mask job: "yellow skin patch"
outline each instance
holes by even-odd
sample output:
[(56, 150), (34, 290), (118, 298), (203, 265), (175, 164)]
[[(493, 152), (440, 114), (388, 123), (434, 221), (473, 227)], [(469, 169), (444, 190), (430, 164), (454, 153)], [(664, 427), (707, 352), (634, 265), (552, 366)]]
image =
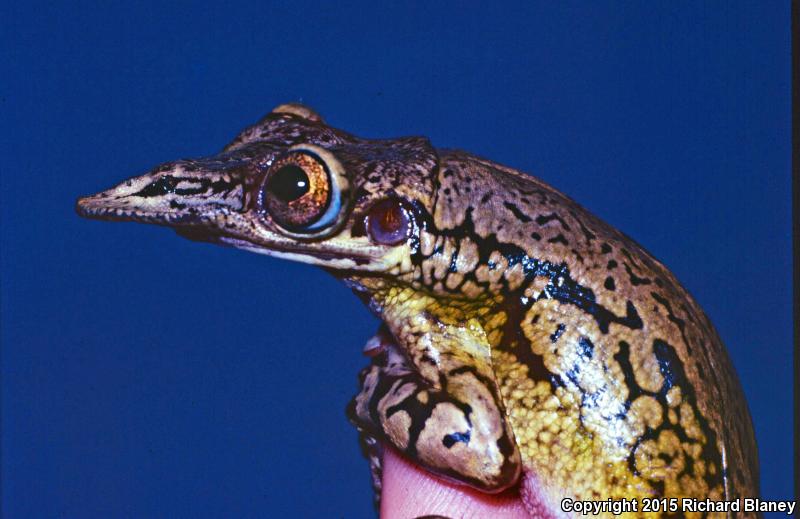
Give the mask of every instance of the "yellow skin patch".
[[(561, 352), (554, 346), (547, 326), (523, 325), (522, 330), (532, 346), (532, 352), (543, 357), (544, 366), (554, 373), (566, 373), (578, 362), (582, 367), (582, 380), (554, 389), (548, 381), (536, 382), (529, 377), (529, 367), (513, 355), (498, 348), (502, 334), (491, 334), (506, 325), (507, 315), (492, 308), (498, 302), (451, 301), (449, 305), (408, 288), (372, 286), (372, 297), (382, 305), (381, 315), (387, 324), (401, 323), (393, 333), (400, 341), (412, 333), (426, 338), (418, 349), (411, 348), (411, 358), (421, 365), (419, 371), (435, 387), (439, 370), (418, 360), (424, 353), (436, 357), (456, 346), (453, 354), (463, 362), (481, 366), (484, 372), (491, 369), (524, 468), (534, 472), (552, 488), (555, 501), (565, 495), (582, 500), (596, 500), (672, 496), (724, 499), (724, 488), (720, 485), (710, 488), (704, 479), (707, 470), (718, 471), (719, 467), (704, 460), (701, 444), (708, 441), (696, 422), (691, 406), (680, 403), (680, 387), (675, 386), (663, 394), (670, 411), (681, 413), (681, 426), (687, 437), (700, 443), (683, 443), (673, 430), (665, 430), (652, 439), (641, 441), (647, 429), (655, 430), (667, 417), (654, 396), (643, 395), (632, 401), (624, 417), (614, 415), (622, 411), (629, 396), (625, 386), (614, 382), (624, 378), (621, 366), (612, 359), (619, 351), (605, 351), (605, 358), (584, 359), (571, 345), (569, 331), (560, 336), (567, 345)], [(637, 370), (642, 388), (655, 393), (665, 384), (657, 363), (641, 362)], [(586, 392), (599, 400), (597, 407), (580, 406)], [(534, 311), (558, 312), (558, 304), (550, 300)], [(688, 457), (694, 465), (694, 475), (684, 474)], [(407, 437), (401, 442), (393, 442), (401, 451), (408, 448)], [(663, 482), (663, 489), (653, 488), (652, 481)], [(659, 517), (659, 513), (649, 512), (642, 517)], [(442, 470), (422, 460), (432, 471)], [(452, 336), (461, 336), (457, 345), (452, 343)], [(635, 471), (631, 471), (630, 460), (632, 450)], [(575, 324), (591, 328), (591, 321)], [(701, 517), (699, 513), (688, 512), (687, 517)], [(497, 338), (489, 342), (488, 334)]]
[[(238, 136), (217, 156), (172, 162), (78, 202), (78, 212), (86, 217), (147, 222), (173, 227), (186, 236), (323, 267), (347, 283), (385, 324), (379, 335), (386, 346), (360, 375), (360, 387), (348, 413), (362, 434), (377, 489), (381, 483), (377, 440), (388, 442), (422, 466), (449, 479), (492, 493), (533, 480), (541, 497), (552, 505), (562, 498), (593, 499), (647, 497), (732, 499), (758, 496), (757, 451), (747, 405), (723, 344), (705, 314), (669, 271), (639, 245), (539, 179), (463, 152), (437, 149), (421, 137), (381, 140), (360, 139), (328, 125), (308, 106), (284, 104)], [(392, 225), (375, 231), (368, 217), (379, 206)], [(281, 169), (292, 152), (295, 169)]]

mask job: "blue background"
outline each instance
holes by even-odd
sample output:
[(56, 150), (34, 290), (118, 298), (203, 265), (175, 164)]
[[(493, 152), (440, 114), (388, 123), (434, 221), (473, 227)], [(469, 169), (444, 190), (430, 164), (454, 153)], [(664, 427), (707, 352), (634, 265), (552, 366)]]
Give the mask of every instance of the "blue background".
[(729, 348), (750, 403), (760, 447), (763, 497), (787, 499), (792, 494), (790, 200), (790, 31), (788, 2), (576, 3), (474, 8), (458, 3), (407, 8), (353, 4), (232, 2), (227, 4), (143, 3), (4, 2), (2, 6), (2, 387), (2, 509), (6, 517), (212, 517), (305, 515), (361, 517), (372, 515), (368, 472), (343, 409), (356, 386), (356, 372), (366, 363), (359, 351), (377, 323), (348, 290), (318, 269), (188, 241), (163, 228), (83, 221), (72, 212), (75, 196), (96, 191), (169, 159), (210, 154), (277, 104), (299, 99), (317, 108), (330, 123), (363, 136), (427, 135), (438, 146), (460, 147), (540, 176), (637, 240), (668, 265), (707, 311)]

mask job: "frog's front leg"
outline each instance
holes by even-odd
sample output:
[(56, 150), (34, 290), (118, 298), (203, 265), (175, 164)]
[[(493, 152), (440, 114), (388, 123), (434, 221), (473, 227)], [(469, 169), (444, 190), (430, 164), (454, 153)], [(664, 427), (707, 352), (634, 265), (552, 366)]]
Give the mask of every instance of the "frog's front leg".
[(356, 425), (392, 445), (418, 464), (437, 474), (486, 492), (499, 492), (516, 483), (521, 473), (521, 459), (510, 427), (506, 420), (491, 370), (489, 349), (482, 330), (460, 325), (444, 325), (424, 311), (391, 335), (384, 331), (371, 341), (381, 340), (381, 352), (360, 375), (360, 393), (352, 400), (348, 413)]

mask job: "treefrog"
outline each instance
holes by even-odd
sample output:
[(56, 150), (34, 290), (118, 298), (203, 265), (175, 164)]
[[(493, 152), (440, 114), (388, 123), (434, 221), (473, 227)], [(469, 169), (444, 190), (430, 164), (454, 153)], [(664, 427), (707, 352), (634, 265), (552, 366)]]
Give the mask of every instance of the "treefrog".
[[(379, 445), (388, 444), (420, 466), (444, 478), (492, 494), (518, 485), (527, 510), (534, 516), (560, 515), (561, 500), (683, 498), (733, 499), (758, 495), (757, 449), (746, 401), (724, 346), (707, 316), (668, 270), (640, 246), (540, 179), (462, 151), (434, 148), (426, 138), (364, 139), (327, 125), (317, 112), (301, 104), (284, 104), (242, 132), (216, 156), (167, 163), (105, 191), (78, 199), (77, 212), (84, 217), (152, 223), (172, 227), (182, 236), (319, 266), (346, 283), (383, 323), (365, 349), (372, 361), (360, 374), (359, 391), (347, 409), (371, 455), (375, 487), (380, 486)], [(639, 509), (641, 516), (684, 515), (663, 509), (648, 513)]]

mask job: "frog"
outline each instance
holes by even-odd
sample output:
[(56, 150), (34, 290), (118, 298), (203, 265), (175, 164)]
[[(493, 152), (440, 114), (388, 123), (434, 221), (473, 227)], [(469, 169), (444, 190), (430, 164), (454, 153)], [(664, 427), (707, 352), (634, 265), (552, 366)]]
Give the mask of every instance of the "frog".
[(392, 448), (419, 467), (445, 480), (490, 494), (517, 489), (531, 517), (565, 516), (564, 502), (594, 500), (638, 500), (639, 509), (630, 516), (725, 516), (675, 509), (675, 499), (730, 500), (759, 495), (757, 446), (747, 403), (730, 358), (712, 322), (673, 274), (640, 245), (547, 183), (531, 175), (460, 150), (434, 147), (426, 137), (365, 139), (328, 125), (317, 111), (300, 103), (280, 104), (213, 156), (169, 162), (96, 194), (77, 199), (78, 215), (95, 219), (142, 222), (170, 227), (183, 237), (318, 266), (345, 283), (381, 322), (380, 328), (363, 349), (371, 360), (359, 375), (358, 390), (346, 412), (362, 438), (376, 492), (380, 494), (382, 448)]

